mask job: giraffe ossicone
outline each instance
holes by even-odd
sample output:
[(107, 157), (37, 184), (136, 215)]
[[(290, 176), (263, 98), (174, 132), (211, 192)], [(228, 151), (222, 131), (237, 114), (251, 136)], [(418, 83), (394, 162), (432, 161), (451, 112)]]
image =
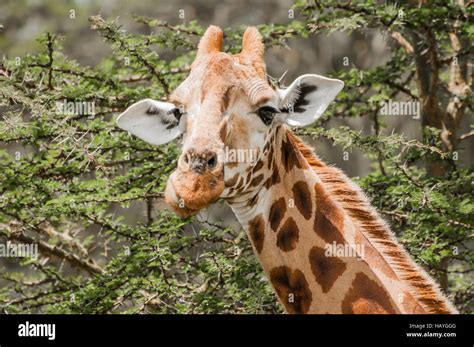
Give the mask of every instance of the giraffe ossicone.
[[(290, 131), (290, 126), (306, 126), (318, 119), (344, 86), (342, 81), (311, 74), (300, 76), (286, 89), (277, 88), (267, 80), (262, 37), (256, 28), (248, 27), (243, 36), (241, 53), (233, 55), (221, 52), (223, 33), (219, 27), (210, 26), (202, 37), (189, 75), (174, 91), (167, 102), (145, 99), (130, 106), (117, 119), (118, 126), (149, 143), (161, 145), (183, 135), (183, 146), (176, 170), (170, 175), (165, 192), (166, 201), (180, 215), (186, 217), (197, 213), (221, 197), (227, 201), (250, 238), (255, 252), (278, 298), (288, 313), (452, 313), (457, 312), (429, 276), (417, 265), (398, 243), (387, 225), (370, 205), (362, 191), (339, 170), (324, 163)], [(252, 153), (252, 160), (229, 160), (229, 151)], [(337, 251), (328, 254), (328, 246)]]

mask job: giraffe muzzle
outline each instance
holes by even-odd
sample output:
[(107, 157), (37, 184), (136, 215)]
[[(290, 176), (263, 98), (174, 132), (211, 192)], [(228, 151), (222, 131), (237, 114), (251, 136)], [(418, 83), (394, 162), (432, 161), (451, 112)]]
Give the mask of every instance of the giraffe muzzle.
[(208, 206), (217, 200), (224, 190), (224, 186), (223, 171), (216, 172), (204, 171), (201, 173), (197, 170), (189, 170), (184, 172), (178, 169), (170, 175), (165, 192), (165, 197), (166, 201), (177, 213), (183, 217), (188, 217), (197, 213), (202, 209)]

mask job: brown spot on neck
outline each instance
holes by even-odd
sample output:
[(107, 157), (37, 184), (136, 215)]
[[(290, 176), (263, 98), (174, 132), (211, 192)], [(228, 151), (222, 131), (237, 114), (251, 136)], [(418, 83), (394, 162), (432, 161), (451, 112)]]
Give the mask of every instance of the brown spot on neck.
[(250, 182), (251, 176), (252, 176), (252, 172), (250, 170), (247, 175), (245, 180), (247, 183)]
[(276, 165), (274, 165), (273, 170), (271, 175), (266, 181), (264, 184), (264, 186), (268, 189), (277, 184), (281, 182), (280, 176), (278, 170), (278, 166)]
[(283, 197), (278, 200), (274, 202), (270, 208), (269, 216), (269, 220), (271, 228), (274, 232), (276, 232), (281, 222), (282, 221), (287, 209), (286, 205), (286, 201), (284, 197)]
[(311, 194), (308, 187), (307, 183), (303, 181), (299, 181), (294, 184), (292, 189), (295, 203), (296, 206), (299, 211), (306, 220), (310, 220), (312, 213), (312, 201)]
[(293, 167), (296, 167), (300, 169), (302, 168), (302, 166), (299, 160), (296, 152), (294, 148), (291, 144), (288, 139), (283, 139), (282, 143), (281, 152), (281, 161), (287, 173), (290, 172)]
[(252, 172), (255, 173), (260, 170), (263, 166), (264, 164), (262, 160), (259, 160), (252, 169)]
[(378, 284), (363, 273), (359, 272), (356, 275), (351, 287), (345, 297), (342, 303), (342, 313), (347, 314), (384, 314), (392, 314), (397, 313), (387, 292)]
[(270, 271), (270, 281), (275, 289), (276, 292), (288, 313), (297, 314), (303, 314), (308, 312), (312, 301), (312, 295), (307, 281), (304, 275), (300, 270), (296, 269), (293, 272), (289, 267), (281, 266), (280, 267), (274, 268)]
[(274, 146), (270, 147), (268, 154), (268, 157), (267, 166), (269, 170), (271, 169), (274, 159), (273, 155), (274, 155), (273, 147)]
[(260, 184), (264, 177), (264, 175), (262, 174), (259, 175), (253, 178), (249, 186), (250, 187), (256, 187)]
[(245, 180), (241, 175), (238, 183), (236, 187), (235, 188), (235, 189), (239, 189), (243, 187)]
[(289, 217), (283, 225), (277, 235), (277, 246), (286, 253), (296, 248), (299, 237), (299, 230), (297, 225), (293, 218)]
[(226, 166), (231, 169), (236, 167), (238, 164), (237, 162), (228, 162), (227, 161)]
[(261, 214), (259, 214), (253, 219), (249, 222), (248, 232), (249, 230), (249, 236), (255, 248), (258, 253), (261, 253), (262, 250), (264, 245), (265, 233), (264, 234), (265, 225), (264, 220)]
[(281, 161), (287, 173), (293, 168), (295, 167), (299, 169), (303, 169), (310, 168), (308, 164), (301, 153), (299, 151), (297, 147), (297, 143), (291, 137), (288, 131), (283, 137), (281, 148)]
[(326, 256), (325, 249), (316, 246), (311, 249), (309, 256), (309, 260), (311, 267), (311, 269), (317, 283), (321, 286), (323, 293), (327, 293), (332, 287), (336, 281), (342, 274), (346, 269), (346, 264), (340, 259), (334, 256), (332, 257)]
[(344, 215), (340, 209), (331, 199), (321, 184), (317, 183), (315, 186), (316, 206), (314, 225), (314, 231), (324, 240), (329, 243), (335, 242), (342, 245), (345, 241), (342, 232), (344, 223), (343, 222)]
[(225, 181), (225, 187), (230, 188), (228, 187), (232, 187), (236, 184), (239, 177), (239, 173), (236, 173), (235, 175), (230, 178), (230, 179)]
[(258, 203), (259, 199), (259, 194), (255, 194), (247, 200), (246, 205), (248, 207), (253, 207)]

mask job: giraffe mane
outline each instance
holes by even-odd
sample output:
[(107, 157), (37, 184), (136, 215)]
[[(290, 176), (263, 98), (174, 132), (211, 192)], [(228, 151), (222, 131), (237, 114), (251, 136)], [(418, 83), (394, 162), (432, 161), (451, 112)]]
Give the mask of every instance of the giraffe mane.
[(445, 297), (436, 283), (428, 276), (426, 272), (413, 261), (403, 247), (399, 244), (389, 226), (372, 206), (362, 189), (354, 183), (338, 168), (326, 165), (316, 156), (311, 148), (305, 144), (289, 130), (287, 130), (287, 137), (294, 148), (299, 151), (321, 180), (340, 206), (348, 215), (356, 226), (367, 238), (374, 247), (383, 257), (401, 280), (407, 285), (408, 289), (419, 302), (427, 313), (452, 313), (457, 311)]

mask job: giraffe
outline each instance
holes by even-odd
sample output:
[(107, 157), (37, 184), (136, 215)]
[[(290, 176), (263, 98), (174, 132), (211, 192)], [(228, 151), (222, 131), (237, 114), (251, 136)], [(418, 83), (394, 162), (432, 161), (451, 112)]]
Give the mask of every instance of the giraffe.
[[(167, 102), (145, 99), (130, 106), (117, 119), (118, 126), (149, 143), (160, 145), (183, 135), (182, 152), (178, 159), (177, 168), (169, 177), (165, 191), (166, 201), (182, 217), (194, 215), (218, 199), (226, 200), (250, 238), (253, 249), (285, 311), (289, 313), (355, 313), (456, 313), (455, 309), (433, 281), (408, 255), (358, 186), (337, 168), (327, 165), (316, 156), (311, 149), (292, 133), (290, 126), (306, 126), (317, 120), (344, 86), (342, 81), (311, 74), (300, 76), (286, 89), (275, 88), (267, 79), (262, 36), (255, 27), (248, 27), (243, 35), (241, 52), (233, 55), (222, 52), (223, 31), (215, 26), (210, 26), (202, 37), (189, 75), (174, 91)], [(227, 149), (253, 151), (255, 155), (251, 161), (228, 160), (224, 154)]]

